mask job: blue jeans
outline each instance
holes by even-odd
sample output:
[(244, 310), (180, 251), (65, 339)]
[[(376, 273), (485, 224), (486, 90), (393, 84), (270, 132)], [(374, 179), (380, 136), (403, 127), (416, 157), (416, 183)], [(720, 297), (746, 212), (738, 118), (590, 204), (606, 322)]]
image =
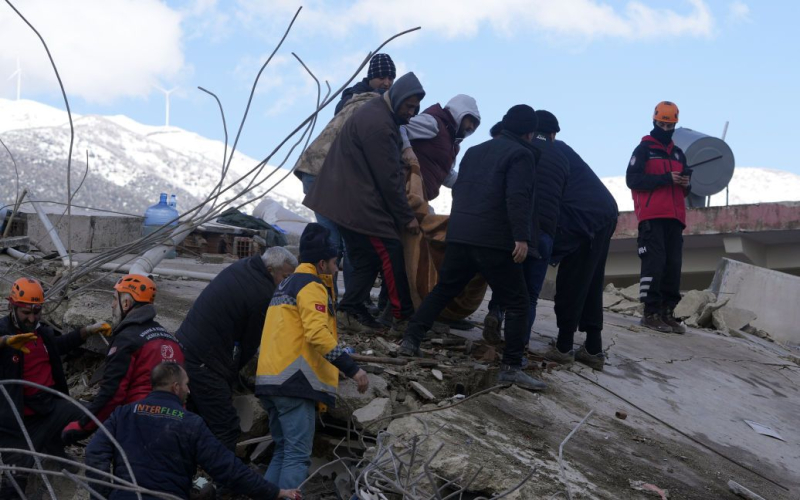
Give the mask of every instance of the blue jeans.
[(261, 403), (269, 415), (270, 431), (275, 444), (273, 456), (264, 477), (268, 481), (283, 489), (295, 489), (306, 479), (311, 461), (312, 444), (315, 431), (315, 412), (316, 404), (313, 400), (298, 398), (274, 396), (260, 396)]
[(536, 311), (539, 295), (541, 292), (546, 275), (549, 262), (553, 249), (553, 238), (548, 234), (543, 232), (539, 235), (538, 248), (541, 258), (537, 259), (533, 258), (526, 259), (523, 264), (524, 275), (529, 297), (529, 307), (527, 331), (525, 339), (525, 346), (529, 344), (533, 325), (536, 317)]
[[(318, 223), (330, 231), (330, 240), (332, 245), (336, 248), (343, 265), (343, 277), (346, 289), (353, 269), (348, 259), (344, 242), (339, 230), (338, 225), (330, 219), (315, 211), (315, 215)], [(307, 195), (310, 191), (317, 177), (306, 173), (301, 173), (302, 178), (303, 192)], [(337, 297), (339, 297), (338, 284), (334, 280), (334, 291)]]

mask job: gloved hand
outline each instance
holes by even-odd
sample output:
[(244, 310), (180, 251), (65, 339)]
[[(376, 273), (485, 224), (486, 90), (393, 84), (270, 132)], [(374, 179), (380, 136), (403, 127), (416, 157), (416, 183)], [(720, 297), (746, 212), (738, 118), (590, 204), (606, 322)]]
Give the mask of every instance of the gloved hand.
[(62, 443), (66, 446), (74, 444), (90, 436), (93, 431), (82, 427), (79, 421), (73, 421), (66, 426), (62, 431), (61, 436)]
[(86, 333), (87, 336), (99, 334), (105, 337), (111, 336), (112, 332), (112, 328), (110, 324), (106, 322), (98, 322), (91, 325), (84, 327), (83, 329)]
[(35, 341), (38, 339), (37, 335), (34, 333), (25, 333), (23, 334), (11, 335), (5, 337), (5, 345), (14, 349), (20, 351), (25, 354), (29, 354), (30, 350), (25, 346), (28, 342)]

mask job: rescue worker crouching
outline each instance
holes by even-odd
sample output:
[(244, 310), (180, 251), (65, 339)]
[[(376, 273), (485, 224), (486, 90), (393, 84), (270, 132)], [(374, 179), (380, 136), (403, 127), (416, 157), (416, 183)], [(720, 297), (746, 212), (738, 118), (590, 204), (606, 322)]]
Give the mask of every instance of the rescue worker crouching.
[(360, 392), (366, 392), (369, 382), (366, 373), (356, 364), (338, 341), (335, 305), (332, 283), (335, 277), (337, 252), (330, 242), (329, 231), (319, 224), (311, 223), (305, 228), (300, 241), (300, 264), (293, 275), (283, 281), (273, 295), (264, 327), (257, 369), (256, 392), (269, 415), (270, 430), (276, 447), (264, 479), (283, 489), (297, 488), (306, 478), (310, 462), (315, 425), (315, 406), (319, 404), (334, 407), (340, 372), (356, 381)]
[[(98, 323), (75, 330), (65, 335), (57, 335), (50, 326), (40, 323), (45, 296), (41, 283), (31, 278), (20, 278), (13, 284), (8, 298), (10, 314), (0, 320), (0, 380), (22, 380), (38, 384), (68, 395), (68, 387), (61, 357), (83, 344), (90, 335), (97, 334), (110, 335), (111, 329), (108, 324)], [(60, 436), (61, 429), (69, 422), (85, 415), (81, 410), (70, 402), (51, 393), (28, 385), (10, 384), (4, 385), (26, 429), (37, 452), (65, 456)], [(0, 396), (0, 442), (4, 448), (24, 449), (28, 447), (15, 416), (5, 397)], [(28, 468), (35, 466), (33, 456), (22, 453), (4, 453), (2, 457), (4, 464)], [(12, 482), (4, 478), (0, 492), (0, 498), (18, 498)], [(23, 492), (27, 484), (27, 474), (11, 473)]]
[[(113, 322), (113, 339), (107, 352), (100, 390), (89, 406), (89, 410), (102, 422), (119, 406), (142, 400), (151, 392), (150, 373), (154, 367), (164, 361), (175, 362), (183, 365), (184, 357), (181, 347), (176, 338), (155, 321), (156, 311), (154, 304), (157, 289), (155, 283), (145, 276), (130, 274), (119, 279), (115, 286), (112, 306)], [(72, 444), (86, 438), (96, 430), (96, 425), (87, 415), (73, 421), (63, 429), (62, 440), (66, 444)]]

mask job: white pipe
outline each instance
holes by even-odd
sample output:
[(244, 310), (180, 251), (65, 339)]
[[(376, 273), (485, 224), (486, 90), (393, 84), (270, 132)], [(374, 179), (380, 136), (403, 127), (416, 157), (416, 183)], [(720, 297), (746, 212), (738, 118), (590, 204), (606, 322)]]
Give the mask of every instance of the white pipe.
[(50, 237), (62, 259), (62, 262), (65, 267), (70, 267), (71, 259), (58, 234), (48, 217), (43, 210), (32, 194), (29, 191), (28, 198), (30, 203), (34, 208), (48, 234)]
[(33, 263), (35, 259), (32, 255), (25, 253), (10, 247), (4, 249), (8, 254), (10, 256), (14, 258), (19, 259), (27, 263)]
[[(140, 271), (134, 271), (135, 264), (116, 264), (111, 263), (103, 264), (100, 269), (108, 271), (116, 271), (122, 273), (138, 274), (143, 275), (156, 274), (165, 276), (182, 277), (190, 278), (207, 281), (213, 280), (218, 275), (211, 273), (207, 273), (185, 270), (161, 268), (153, 268), (150, 272), (144, 273)], [(79, 263), (74, 261), (73, 265), (77, 267)]]
[[(169, 239), (162, 244), (149, 250), (137, 259), (130, 267), (130, 273), (142, 275), (146, 276), (152, 273), (158, 264), (163, 260), (167, 253), (179, 245), (194, 229), (192, 225), (184, 223), (176, 228), (172, 233)], [(203, 275), (208, 273), (199, 273)]]

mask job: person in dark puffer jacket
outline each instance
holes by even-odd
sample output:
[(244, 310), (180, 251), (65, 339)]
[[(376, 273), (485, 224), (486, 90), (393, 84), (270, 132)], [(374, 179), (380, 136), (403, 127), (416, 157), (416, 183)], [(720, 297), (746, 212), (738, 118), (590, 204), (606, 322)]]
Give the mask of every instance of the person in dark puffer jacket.
[(238, 373), (252, 358), (258, 349), (268, 306), (277, 284), (292, 273), (297, 264), (296, 258), (284, 247), (271, 247), (262, 254), (239, 260), (219, 273), (198, 296), (176, 334), (184, 349), (192, 394), (189, 406), (201, 416), (214, 434), (227, 448), (233, 450), (241, 433), (238, 415), (232, 404), (232, 390), (238, 379)]
[[(523, 264), (529, 299), (528, 322), (525, 339), (525, 346), (529, 344), (531, 332), (536, 316), (536, 309), (552, 251), (558, 222), (562, 199), (569, 174), (569, 163), (567, 159), (553, 143), (560, 128), (557, 118), (547, 110), (537, 110), (538, 127), (531, 145), (539, 151), (540, 157), (536, 167), (535, 178), (535, 200), (533, 222), (538, 239), (538, 258), (532, 257), (527, 258)], [(493, 298), (489, 305), (489, 311), (484, 321), (484, 328), (494, 332), (493, 335), (499, 336), (504, 314), (502, 305)]]
[[(163, 363), (156, 366), (151, 373), (152, 392), (141, 401), (117, 408), (104, 425), (112, 437), (117, 440), (128, 459), (138, 485), (149, 490), (189, 498), (193, 478), (199, 465), (214, 481), (225, 485), (234, 493), (260, 499), (273, 500), (286, 498), (301, 499), (297, 490), (283, 490), (268, 482), (242, 462), (213, 435), (200, 417), (186, 410), (184, 404), (189, 393), (188, 376), (182, 367), (174, 363)], [(122, 480), (131, 481), (130, 474), (120, 452), (105, 432), (100, 431), (86, 447), (86, 465), (111, 473)], [(136, 499), (136, 493), (103, 486), (95, 486), (100, 494), (113, 500)], [(99, 474), (86, 471), (89, 478), (102, 478)], [(142, 499), (154, 499), (159, 497), (143, 494)]]

